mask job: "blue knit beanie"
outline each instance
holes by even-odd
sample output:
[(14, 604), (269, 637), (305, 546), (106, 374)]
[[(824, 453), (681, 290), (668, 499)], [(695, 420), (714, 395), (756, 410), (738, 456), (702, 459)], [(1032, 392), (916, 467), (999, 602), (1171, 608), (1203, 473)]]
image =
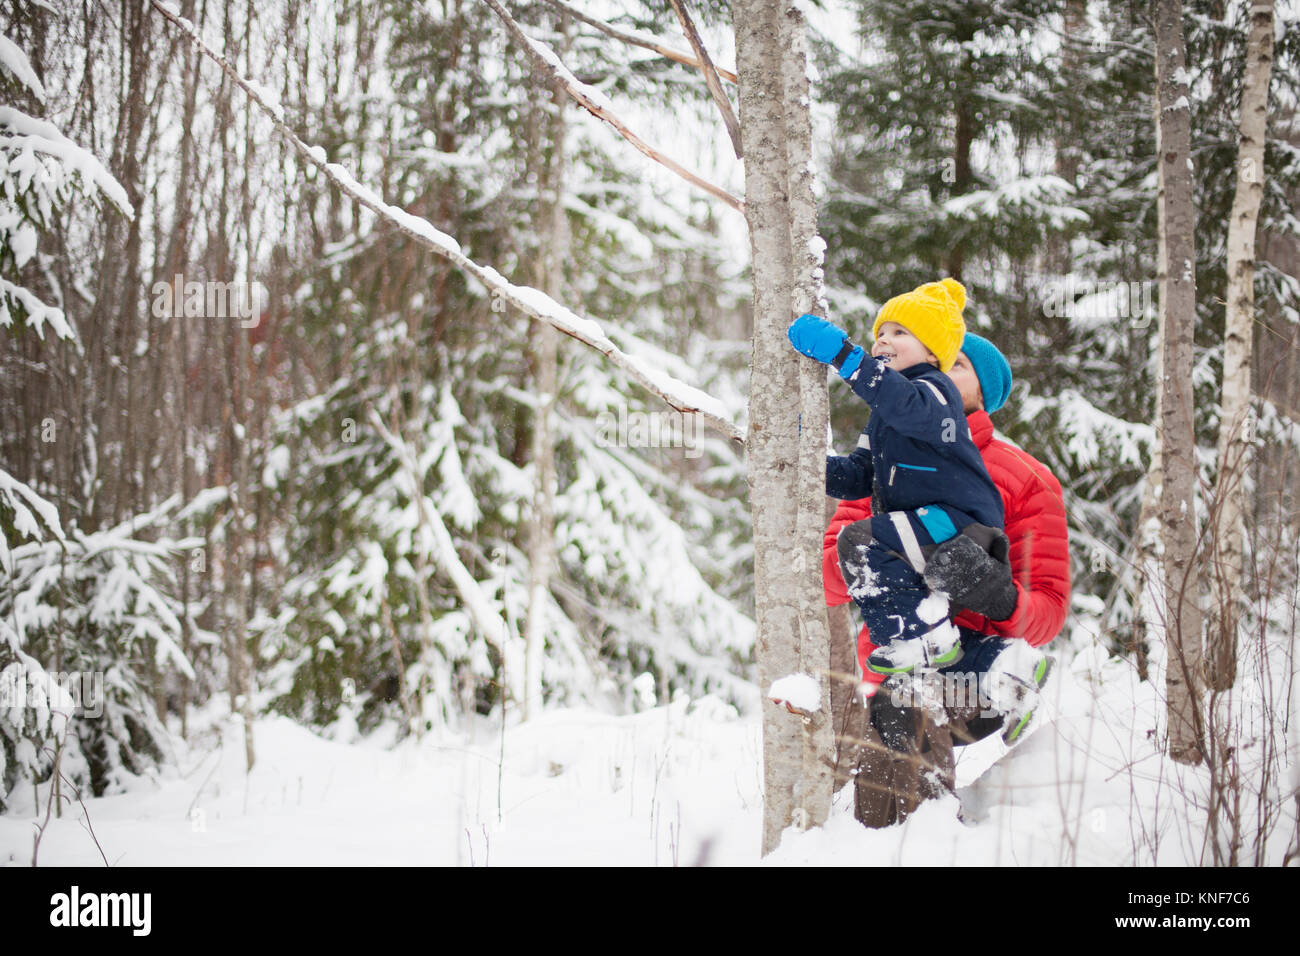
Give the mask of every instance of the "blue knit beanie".
[(970, 361), (980, 383), (986, 413), (993, 413), (1002, 407), (1009, 396), (1012, 384), (1012, 375), (1010, 367), (1004, 355), (987, 339), (968, 331), (965, 336), (961, 348)]

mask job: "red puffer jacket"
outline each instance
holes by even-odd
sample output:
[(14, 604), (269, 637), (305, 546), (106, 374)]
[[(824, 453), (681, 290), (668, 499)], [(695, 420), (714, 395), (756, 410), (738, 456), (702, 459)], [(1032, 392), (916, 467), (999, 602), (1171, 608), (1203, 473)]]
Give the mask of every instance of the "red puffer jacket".
[[(976, 411), (967, 417), (973, 438), (989, 473), (1002, 496), (1005, 514), (1005, 531), (1010, 542), (1010, 562), (1019, 598), (1013, 617), (997, 622), (965, 610), (955, 620), (958, 625), (991, 635), (1023, 638), (1035, 647), (1048, 643), (1060, 631), (1066, 617), (1071, 589), (1067, 526), (1061, 485), (1047, 467), (1023, 451), (993, 437), (993, 425), (986, 411)], [(824, 536), (823, 570), (825, 597), (830, 607), (850, 600), (838, 563), (836, 540), (843, 526), (871, 516), (870, 498), (841, 502)], [(884, 676), (865, 671), (865, 660), (874, 648), (864, 626), (858, 638), (859, 662), (867, 679), (878, 683)]]

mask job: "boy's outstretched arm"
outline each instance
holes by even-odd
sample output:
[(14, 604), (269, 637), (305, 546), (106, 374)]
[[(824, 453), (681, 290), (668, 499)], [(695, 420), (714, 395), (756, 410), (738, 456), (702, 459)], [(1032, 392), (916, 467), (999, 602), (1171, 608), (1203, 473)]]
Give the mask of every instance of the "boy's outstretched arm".
[(867, 356), (853, 375), (845, 377), (855, 393), (870, 405), (875, 413), (881, 414), (891, 428), (909, 437), (934, 444), (954, 441), (964, 428), (966, 419), (957, 389), (944, 375), (938, 384), (926, 379), (909, 379), (874, 357)]
[[(787, 330), (788, 337), (796, 350), (807, 356), (834, 367), (843, 375), (857, 369), (866, 353), (862, 349), (848, 341), (846, 333), (824, 319), (806, 314), (796, 319)], [(847, 456), (828, 455), (827, 459), (826, 492), (828, 496), (841, 499), (856, 499), (871, 495), (874, 470), (865, 430), (856, 449)]]
[(805, 313), (792, 323), (787, 334), (796, 350), (836, 369), (860, 397), (885, 418), (890, 427), (909, 437), (932, 443), (955, 440), (949, 435), (966, 421), (957, 390), (944, 379), (942, 388), (929, 381), (911, 381), (850, 341), (845, 332), (826, 320)]

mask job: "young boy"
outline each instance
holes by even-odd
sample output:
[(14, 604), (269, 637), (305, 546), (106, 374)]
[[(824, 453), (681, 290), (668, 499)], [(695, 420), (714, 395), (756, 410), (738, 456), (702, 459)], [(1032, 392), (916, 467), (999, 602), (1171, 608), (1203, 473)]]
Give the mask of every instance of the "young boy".
[(888, 300), (873, 324), (875, 340), (870, 356), (830, 322), (805, 314), (791, 324), (787, 334), (797, 351), (834, 367), (873, 411), (853, 453), (827, 458), (827, 495), (844, 500), (873, 496), (873, 517), (844, 527), (836, 543), (848, 590), (861, 610), (876, 650), (868, 657), (868, 669), (883, 674), (911, 673), (920, 668), (941, 668), (962, 658), (960, 635), (950, 621), (946, 596), (928, 593), (922, 574), (928, 558), (938, 544), (963, 531), (981, 541), (998, 537), (1004, 521), (1002, 501), (971, 438), (959, 390), (945, 373), (952, 368), (964, 337), (965, 288), (954, 279), (943, 279)]

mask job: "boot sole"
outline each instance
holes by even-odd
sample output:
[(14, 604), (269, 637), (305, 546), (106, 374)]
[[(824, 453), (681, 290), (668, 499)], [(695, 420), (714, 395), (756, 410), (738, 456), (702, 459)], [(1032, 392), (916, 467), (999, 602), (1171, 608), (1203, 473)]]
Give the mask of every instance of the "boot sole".
[[(1014, 727), (1003, 733), (1002, 738), (1005, 745), (1010, 746), (1020, 739), (1024, 732), (1031, 722), (1034, 714), (1034, 709), (1029, 709)], [(1034, 677), (1037, 688), (1040, 692), (1054, 668), (1054, 659), (1045, 656), (1036, 669)]]
[(928, 665), (922, 663), (904, 667), (892, 668), (872, 663), (868, 656), (867, 669), (871, 672), (887, 676), (912, 674), (919, 669), (939, 669), (960, 661), (965, 654), (959, 642), (952, 650), (946, 653)]

